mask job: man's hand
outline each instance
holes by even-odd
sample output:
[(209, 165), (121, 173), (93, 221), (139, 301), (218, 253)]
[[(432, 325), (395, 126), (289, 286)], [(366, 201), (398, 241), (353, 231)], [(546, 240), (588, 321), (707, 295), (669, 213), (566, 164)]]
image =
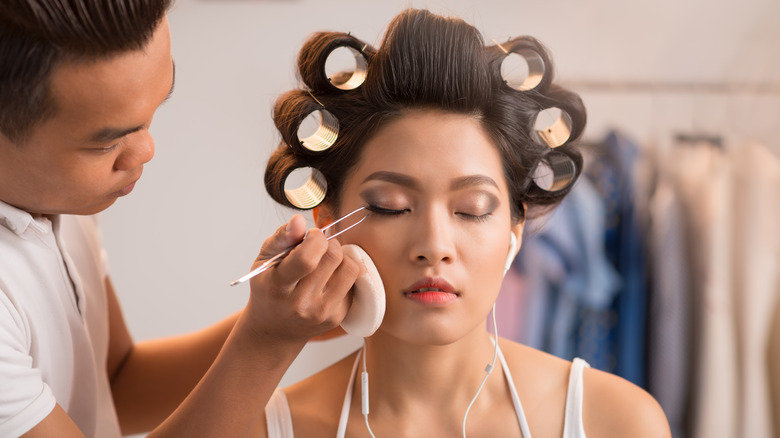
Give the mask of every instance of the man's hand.
[(253, 269), (275, 255), (300, 242), (277, 266), (262, 273), (250, 280), (251, 296), (244, 313), (252, 327), (265, 337), (277, 338), (281, 341), (307, 339), (324, 333), (338, 326), (345, 316), (352, 300), (350, 289), (361, 271), (358, 262), (343, 256), (340, 243), (334, 239), (328, 241), (319, 229), (314, 228), (306, 232), (306, 223), (302, 215), (295, 215), (286, 225), (281, 227), (264, 242), (260, 254), (253, 265)]
[(309, 339), (338, 326), (346, 314), (352, 299), (349, 291), (358, 277), (360, 266), (357, 261), (342, 256), (341, 245), (335, 239), (328, 241), (319, 229), (313, 229), (306, 233), (306, 223), (302, 216), (297, 215), (266, 240), (253, 267), (301, 241), (278, 265), (250, 279), (251, 292), (248, 304), (240, 314), (216, 359), (204, 376), (184, 401), (150, 436), (247, 436), (263, 417), (263, 409), (287, 369)]

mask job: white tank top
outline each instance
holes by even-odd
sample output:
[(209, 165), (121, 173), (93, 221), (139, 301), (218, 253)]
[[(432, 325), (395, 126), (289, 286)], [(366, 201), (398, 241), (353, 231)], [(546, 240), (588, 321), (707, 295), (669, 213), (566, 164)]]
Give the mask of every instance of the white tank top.
[[(582, 416), (583, 382), (583, 369), (589, 366), (583, 359), (575, 358), (572, 364), (569, 379), (566, 401), (565, 416), (563, 438), (585, 438)], [(281, 388), (277, 388), (265, 409), (267, 425), (268, 438), (294, 438), (291, 415), (288, 402), (284, 392)], [(531, 438), (529, 427), (510, 372), (500, 348), (498, 348), (498, 355), (507, 383), (521, 430), (523, 438)], [(343, 404), (337, 432), (337, 438), (344, 438), (350, 409), (354, 384), (360, 357), (359, 353), (355, 360)]]

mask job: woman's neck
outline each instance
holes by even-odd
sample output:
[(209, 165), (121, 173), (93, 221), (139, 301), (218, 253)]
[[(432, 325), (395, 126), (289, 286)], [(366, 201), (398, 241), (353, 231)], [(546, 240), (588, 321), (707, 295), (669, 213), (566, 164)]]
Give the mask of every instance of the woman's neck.
[[(412, 411), (418, 411), (421, 405), (462, 415), (484, 377), (486, 366), (492, 362), (494, 354), (494, 345), (486, 329), (476, 330), (452, 344), (444, 345), (429, 345), (413, 344), (385, 334), (379, 334), (368, 340), (365, 351), (367, 370), (369, 374), (371, 410), (375, 413), (387, 408), (405, 417)], [(489, 379), (483, 392), (489, 392), (497, 389), (503, 393), (506, 389), (501, 387), (504, 378)], [(496, 364), (495, 368), (500, 372), (500, 365)]]

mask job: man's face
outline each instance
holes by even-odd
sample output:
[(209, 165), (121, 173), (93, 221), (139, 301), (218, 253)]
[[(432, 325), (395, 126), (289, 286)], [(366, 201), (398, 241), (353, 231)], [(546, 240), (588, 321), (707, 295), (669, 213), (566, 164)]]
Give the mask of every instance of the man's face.
[(94, 214), (107, 208), (119, 197), (128, 194), (142, 174), (143, 165), (154, 156), (154, 143), (149, 130), (155, 111), (172, 91), (174, 71), (170, 48), (170, 37), (167, 19), (163, 19), (155, 32), (153, 38), (143, 50), (123, 53), (104, 60), (84, 62), (67, 62), (56, 67), (51, 76), (50, 89), (55, 108), (54, 116), (35, 126), (24, 145), (16, 145), (0, 134), (0, 200), (34, 214)]

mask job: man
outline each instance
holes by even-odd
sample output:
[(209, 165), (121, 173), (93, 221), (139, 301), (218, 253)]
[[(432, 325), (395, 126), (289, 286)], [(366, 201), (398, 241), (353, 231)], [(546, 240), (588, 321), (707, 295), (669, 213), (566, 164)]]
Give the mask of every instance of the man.
[(106, 270), (94, 216), (130, 192), (155, 151), (149, 129), (155, 111), (173, 91), (174, 69), (166, 11), (171, 0), (4, 0), (0, 5), (0, 436), (59, 437), (82, 436), (107, 437), (152, 430), (151, 436), (246, 436), (261, 416), (263, 408), (285, 371), (309, 339), (338, 325), (352, 300), (348, 292), (360, 272), (356, 262), (342, 256), (340, 245), (312, 229), (305, 236), (305, 221), (298, 215), (266, 241), (255, 265), (296, 242), (303, 241), (280, 265), (252, 279), (250, 299), (243, 311), (203, 331), (182, 337), (134, 344), (123, 321), (120, 307)]

